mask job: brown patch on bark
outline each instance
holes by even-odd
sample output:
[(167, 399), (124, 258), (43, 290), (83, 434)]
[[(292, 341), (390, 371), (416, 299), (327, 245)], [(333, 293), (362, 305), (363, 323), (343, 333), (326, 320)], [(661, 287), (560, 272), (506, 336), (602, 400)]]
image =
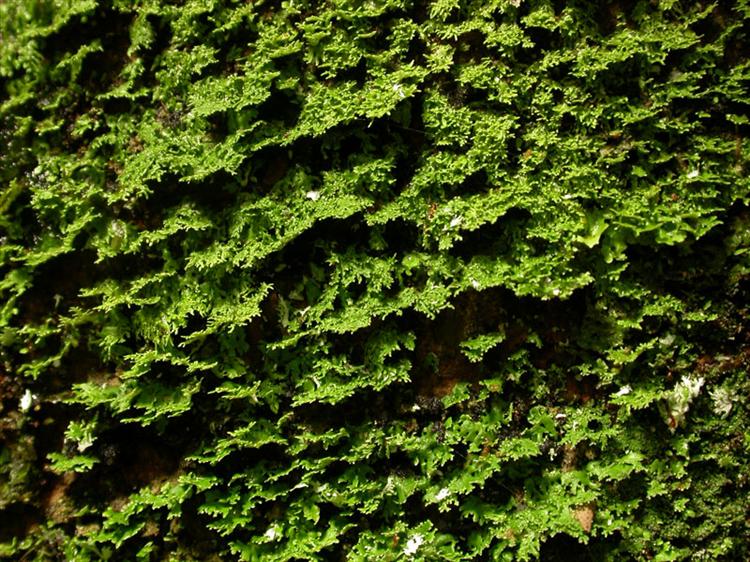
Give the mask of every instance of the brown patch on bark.
[(165, 483), (173, 480), (179, 473), (181, 467), (180, 460), (184, 455), (180, 450), (147, 430), (126, 425), (122, 425), (100, 435), (93, 447), (92, 454), (100, 459), (91, 471), (78, 475), (65, 492), (72, 501), (91, 496), (96, 497), (114, 508), (127, 500), (130, 495), (141, 488), (148, 487), (153, 491), (159, 490)]
[(68, 494), (71, 486), (76, 478), (76, 473), (66, 473), (56, 480), (51, 489), (41, 500), (41, 506), (48, 519), (52, 520), (56, 523), (64, 523), (73, 515), (74, 509), (69, 500)]
[(565, 397), (567, 401), (574, 403), (577, 402), (586, 403), (595, 397), (596, 391), (596, 378), (591, 376), (583, 377), (580, 381), (571, 375), (568, 375), (566, 381)]
[(143, 443), (136, 447), (133, 456), (126, 460), (126, 465), (122, 471), (125, 481), (132, 486), (149, 486), (153, 489), (157, 489), (173, 477), (177, 469), (177, 461), (168, 453), (154, 444)]
[(16, 503), (0, 511), (0, 542), (9, 542), (15, 537), (24, 537), (35, 527), (39, 525), (42, 519), (39, 514), (37, 509), (28, 504), (22, 503)]
[(594, 502), (589, 503), (578, 507), (573, 510), (573, 517), (577, 520), (584, 532), (589, 533), (592, 529), (595, 513), (595, 508), (596, 506)]
[(100, 278), (101, 270), (95, 266), (96, 253), (91, 250), (80, 250), (61, 255), (41, 265), (35, 270), (33, 283), (31, 287), (19, 300), (19, 324), (25, 325), (32, 324), (37, 324), (47, 317), (52, 316), (58, 311), (63, 312), (71, 306), (79, 303), (78, 294), (82, 288), (90, 286)]
[[(21, 395), (21, 386), (18, 378), (14, 378), (3, 372), (0, 372), (0, 414), (4, 411), (7, 406), (10, 409), (16, 406)], [(2, 437), (4, 428), (11, 429), (15, 429), (16, 425), (15, 415), (12, 420), (7, 414), (0, 419), (0, 438)]]
[(452, 309), (444, 310), (432, 321), (424, 321), (417, 333), (417, 342), (415, 353), (417, 361), (416, 380), (419, 396), (440, 398), (450, 393), (458, 382), (475, 382), (479, 380), (481, 366), (470, 362), (460, 349), (459, 344), (478, 332), (479, 324), (498, 324), (501, 309), (494, 303), (490, 302), (486, 295), (470, 291), (459, 296)]
[(750, 364), (750, 347), (741, 347), (739, 352), (731, 356), (722, 357), (719, 366), (720, 372), (727, 372), (741, 368)]
[(575, 469), (577, 461), (578, 454), (577, 447), (566, 444), (563, 448), (562, 470), (565, 472), (569, 472)]
[(277, 154), (270, 159), (261, 180), (261, 185), (266, 189), (270, 188), (274, 185), (286, 175), (289, 165), (289, 160), (285, 154)]

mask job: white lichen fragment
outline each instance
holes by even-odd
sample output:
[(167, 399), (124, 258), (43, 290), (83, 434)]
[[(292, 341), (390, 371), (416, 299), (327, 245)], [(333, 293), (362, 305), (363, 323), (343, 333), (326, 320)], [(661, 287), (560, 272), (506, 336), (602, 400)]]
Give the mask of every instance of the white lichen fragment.
[(450, 492), (447, 488), (443, 488), (436, 494), (435, 499), (438, 501), (442, 501), (450, 496)]
[(613, 395), (618, 396), (624, 396), (631, 393), (632, 392), (632, 388), (630, 385), (626, 385), (622, 387)]
[(405, 555), (410, 556), (414, 556), (421, 545), (424, 541), (422, 535), (417, 533), (412, 536), (408, 541), (403, 551)]
[(728, 389), (724, 388), (716, 388), (709, 392), (713, 402), (713, 411), (724, 419), (731, 411), (733, 406), (734, 397)]
[(704, 383), (704, 379), (702, 377), (696, 378), (692, 378), (688, 376), (683, 376), (682, 380), (678, 386), (683, 386), (690, 395), (690, 400), (698, 395)]
[(112, 220), (109, 225), (109, 229), (112, 236), (116, 238), (120, 238), (121, 239), (126, 237), (127, 231), (125, 225), (122, 221), (118, 220)]
[(672, 432), (683, 423), (689, 410), (690, 405), (695, 397), (697, 397), (704, 383), (703, 377), (692, 377), (685, 375), (681, 380), (666, 397), (666, 408), (662, 407), (662, 413), (669, 427)]
[(687, 175), (688, 178), (691, 179), (698, 177), (699, 173), (700, 173), (698, 169), (692, 169)]
[(268, 528), (264, 534), (264, 537), (269, 541), (275, 541), (278, 537), (279, 534), (275, 526), (272, 526)]
[(395, 481), (393, 476), (389, 475), (387, 479), (386, 484), (384, 488), (384, 493), (388, 494), (392, 493), (395, 489)]
[(454, 228), (458, 226), (462, 223), (462, 217), (458, 216), (456, 216), (451, 219), (449, 226), (450, 228)]
[(311, 190), (313, 191), (308, 191), (305, 195), (306, 198), (315, 201), (319, 200), (321, 195), (319, 191)]
[(31, 407), (36, 399), (36, 395), (32, 394), (30, 390), (27, 389), (24, 393), (19, 401), (19, 409), (23, 412), (27, 412)]

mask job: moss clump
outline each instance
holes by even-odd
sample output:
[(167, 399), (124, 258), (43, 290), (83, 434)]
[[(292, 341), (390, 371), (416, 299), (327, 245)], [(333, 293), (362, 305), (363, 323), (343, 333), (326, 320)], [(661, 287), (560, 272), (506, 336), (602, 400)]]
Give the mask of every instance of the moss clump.
[(748, 558), (748, 396), (750, 253), (748, 2), (556, 2), (541, 0), (312, 2), (9, 0), (0, 3), (0, 395), (0, 557), (29, 560), (528, 560), (533, 559), (738, 560)]

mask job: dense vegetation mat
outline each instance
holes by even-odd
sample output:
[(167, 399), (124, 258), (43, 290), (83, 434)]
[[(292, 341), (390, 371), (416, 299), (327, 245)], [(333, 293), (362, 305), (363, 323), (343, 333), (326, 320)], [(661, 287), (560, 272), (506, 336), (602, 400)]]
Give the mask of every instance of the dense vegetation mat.
[(10, 560), (714, 560), (745, 560), (749, 557), (750, 236), (748, 2), (527, 0), (437, 1), (3, 0), (0, 11), (0, 555)]

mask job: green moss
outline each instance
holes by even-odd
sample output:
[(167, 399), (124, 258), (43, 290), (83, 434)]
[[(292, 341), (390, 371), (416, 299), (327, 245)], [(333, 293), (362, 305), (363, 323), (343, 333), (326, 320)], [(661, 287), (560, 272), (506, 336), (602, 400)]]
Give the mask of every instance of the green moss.
[(748, 381), (748, 119), (747, 3), (486, 1), (258, 2), (7, 1), (0, 3), (0, 253), (0, 529), (0, 556), (10, 559), (65, 560), (481, 560), (580, 559), (735, 560), (747, 558)]

